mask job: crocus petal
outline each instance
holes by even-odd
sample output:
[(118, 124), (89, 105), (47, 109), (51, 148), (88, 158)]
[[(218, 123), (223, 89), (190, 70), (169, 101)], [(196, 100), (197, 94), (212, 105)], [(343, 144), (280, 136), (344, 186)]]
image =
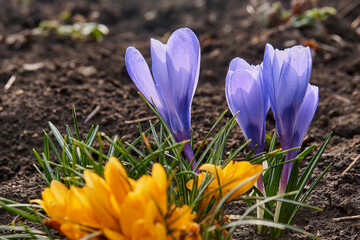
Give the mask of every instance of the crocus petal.
[(234, 59), (230, 62), (229, 69), (229, 71), (235, 71), (239, 69), (245, 70), (252, 71), (254, 67), (247, 63), (244, 59), (238, 57)]
[(202, 164), (199, 169), (205, 171), (207, 171), (214, 175), (216, 175), (216, 172), (219, 172), (221, 170), (221, 166), (217, 166), (213, 164), (211, 164), (205, 163), (207, 164)]
[(53, 195), (56, 201), (60, 203), (60, 204), (64, 204), (65, 202), (65, 197), (68, 191), (68, 189), (65, 185), (58, 181), (52, 181), (50, 184), (50, 188)]
[(122, 209), (120, 216), (118, 216), (121, 227), (123, 233), (127, 238), (128, 239), (131, 235), (132, 227), (136, 221), (143, 218), (144, 216), (145, 206), (146, 202), (141, 195), (142, 194), (129, 193), (126, 198), (123, 202), (121, 206), (121, 211)]
[(169, 114), (169, 125), (178, 141), (185, 140), (190, 138), (190, 109), (192, 101), (198, 81), (200, 64), (200, 47), (199, 42), (195, 34), (189, 29), (183, 28), (174, 32), (171, 36), (168, 41), (166, 55), (166, 60), (168, 76), (168, 80), (172, 83), (165, 86), (159, 86), (161, 93), (167, 101)]
[[(275, 51), (271, 45), (267, 44), (265, 48), (264, 58), (262, 67), (264, 75), (264, 84), (267, 91), (269, 95), (272, 107), (274, 108), (276, 105), (276, 93), (275, 88), (276, 90), (278, 85), (278, 81), (280, 74), (281, 66), (277, 65), (273, 67), (273, 61), (275, 53)], [(273, 74), (275, 73), (276, 75)]]
[(265, 120), (268, 109), (268, 97), (264, 92), (259, 78), (260, 78), (259, 68), (252, 67), (250, 71), (240, 69), (235, 71), (230, 75), (228, 74), (226, 81), (226, 96), (229, 107), (233, 115), (239, 112), (236, 117), (237, 121), (241, 128), (244, 135), (247, 140), (252, 139), (250, 144), (253, 148), (257, 143), (258, 147), (257, 149), (259, 153), (264, 150), (265, 138)]
[(106, 236), (106, 239), (113, 240), (124, 240), (126, 239), (123, 235), (116, 231), (114, 231), (110, 229), (105, 228), (103, 231), (105, 236)]
[(293, 142), (292, 146), (301, 146), (307, 130), (312, 120), (317, 108), (319, 99), (319, 92), (318, 87), (308, 84), (308, 86), (306, 94), (303, 102), (300, 109), (299, 115), (297, 121), (297, 125), (295, 133)]
[[(159, 190), (158, 195), (154, 195), (153, 197), (161, 211), (162, 215), (166, 212), (167, 204), (167, 186), (168, 188), (167, 181), (167, 176), (165, 171), (161, 164), (157, 163), (156, 162), (153, 166), (152, 171), (152, 177), (155, 181), (158, 189)], [(154, 191), (156, 190), (153, 187)]]
[(163, 109), (160, 98), (153, 79), (150, 72), (149, 68), (144, 58), (141, 54), (136, 48), (132, 47), (128, 47), (125, 54), (125, 60), (126, 68), (130, 77), (138, 89), (150, 103), (154, 102), (157, 108), (159, 109), (160, 113), (163, 113)]
[[(166, 61), (166, 53), (167, 45), (162, 43), (159, 41), (155, 39), (151, 39), (150, 44), (151, 51), (152, 67), (152, 71), (154, 78), (155, 83), (158, 93), (162, 91), (160, 90), (167, 87), (169, 84), (168, 74), (167, 70)], [(169, 103), (171, 99), (168, 99), (164, 97), (169, 97), (168, 95), (160, 94), (160, 98), (161, 104), (164, 109), (164, 113), (161, 113), (164, 119), (167, 123), (169, 122), (168, 113), (168, 104), (166, 103)]]
[(104, 180), (104, 179), (95, 173), (89, 170), (84, 170), (84, 176), (86, 184), (86, 195), (89, 200), (91, 208), (93, 209), (96, 215), (101, 222), (102, 226), (112, 228), (110, 229), (116, 230), (119, 228), (118, 224), (116, 220), (116, 214), (114, 210), (114, 206), (110, 205), (111, 190)]
[(155, 163), (152, 168), (152, 176), (156, 182), (160, 190), (166, 193), (167, 185), (167, 176), (165, 171), (161, 164), (157, 163)]
[[(122, 202), (125, 198), (128, 193), (132, 190), (125, 170), (121, 164), (118, 159), (112, 156), (109, 160), (105, 167), (104, 171), (104, 175), (106, 180), (106, 182), (112, 191), (116, 200), (118, 204), (121, 204)], [(119, 186), (120, 185), (123, 187), (119, 188)]]

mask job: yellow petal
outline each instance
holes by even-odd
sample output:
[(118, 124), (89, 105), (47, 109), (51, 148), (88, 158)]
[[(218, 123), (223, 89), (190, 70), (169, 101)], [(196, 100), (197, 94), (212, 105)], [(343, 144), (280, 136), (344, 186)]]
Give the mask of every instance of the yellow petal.
[(213, 164), (204, 164), (198, 169), (202, 170), (207, 171), (212, 174), (212, 175), (215, 179), (217, 183), (218, 182), (222, 183), (223, 181), (223, 168), (222, 170), (221, 166), (217, 166)]
[(89, 170), (85, 170), (84, 173), (84, 177), (86, 184), (87, 187), (91, 188), (95, 188), (100, 190), (107, 194), (110, 190), (109, 186), (106, 183), (104, 179), (94, 172)]
[(144, 220), (149, 223), (153, 223), (155, 220), (156, 215), (158, 211), (158, 209), (154, 201), (149, 201), (146, 205)]
[(35, 203), (39, 205), (43, 206), (44, 203), (43, 200), (39, 199), (32, 199), (34, 200), (30, 200), (31, 205), (32, 204)]
[(136, 221), (140, 219), (144, 219), (145, 215), (145, 204), (148, 200), (143, 198), (142, 194), (130, 193), (128, 195), (120, 207), (121, 213), (118, 217), (119, 217), (119, 221), (123, 233), (126, 238), (130, 238), (132, 233), (132, 228)]
[(162, 165), (158, 163), (155, 163), (152, 168), (152, 176), (155, 180), (160, 189), (160, 191), (162, 191), (166, 192), (167, 186), (167, 176), (165, 171)]
[(207, 171), (213, 174), (217, 173), (216, 172), (216, 167), (218, 167), (213, 164), (204, 164), (202, 165), (201, 165), (199, 169), (202, 170)]
[[(256, 164), (258, 165), (253, 165), (249, 162), (243, 161), (241, 162), (235, 162), (228, 166), (225, 166), (224, 171), (228, 172), (229, 174), (223, 184), (228, 183), (223, 189), (224, 191), (223, 195), (240, 185), (243, 185), (235, 191), (236, 192), (226, 201), (230, 201), (251, 189), (256, 182), (260, 175), (262, 171), (262, 165)], [(252, 181), (248, 179), (253, 178)], [(234, 172), (231, 175), (230, 172)]]
[(166, 240), (166, 230), (165, 225), (160, 223), (156, 223), (154, 229), (156, 236), (158, 240)]
[(108, 240), (125, 240), (125, 238), (120, 232), (114, 231), (110, 229), (105, 228), (104, 231), (103, 229), (104, 234)]
[(66, 219), (67, 219), (71, 222), (80, 224), (85, 227), (90, 228), (100, 228), (101, 226), (100, 222), (96, 216), (86, 196), (86, 189), (82, 188), (79, 188), (72, 186), (71, 187), (66, 200), (66, 205), (64, 211)]
[(55, 180), (50, 183), (50, 188), (53, 195), (56, 200), (59, 204), (64, 204), (65, 202), (65, 197), (68, 191), (68, 189), (65, 185), (58, 181)]
[(55, 180), (50, 183), (50, 188), (46, 188), (42, 193), (43, 205), (44, 211), (48, 214), (50, 218), (61, 218), (64, 214), (63, 210), (65, 205), (66, 195), (67, 197), (68, 190), (65, 185)]
[(137, 239), (146, 240), (158, 240), (157, 232), (153, 223), (151, 223), (147, 222), (142, 219), (140, 219), (134, 223), (132, 227), (131, 239), (134, 240), (139, 240)]
[(174, 230), (169, 235), (167, 239), (201, 239), (200, 230), (200, 225), (194, 222), (193, 220), (195, 219), (196, 215), (191, 213), (192, 209), (189, 206), (185, 205), (180, 208), (178, 207), (173, 210), (171, 215), (167, 221), (167, 222), (169, 226), (168, 228)]
[(186, 183), (186, 187), (191, 190), (192, 190), (194, 184), (194, 180), (192, 179)]
[(132, 190), (131, 186), (128, 180), (128, 177), (125, 170), (117, 158), (113, 157), (110, 157), (110, 158), (104, 169), (104, 174), (106, 181), (119, 204), (121, 204), (128, 192)]
[(91, 171), (85, 169), (84, 174), (86, 183), (85, 192), (86, 190), (86, 195), (89, 200), (91, 207), (99, 220), (100, 220), (102, 226), (115, 230), (119, 230), (119, 227), (116, 214), (110, 200), (111, 196), (111, 192), (109, 187), (106, 183), (103, 178)]
[[(91, 233), (87, 230), (89, 229), (83, 228), (83, 226), (79, 224), (74, 224), (70, 222), (67, 223), (63, 224), (62, 224), (60, 228), (60, 232), (68, 238), (68, 239), (75, 240), (81, 239)], [(103, 238), (98, 237), (92, 237), (94, 238), (90, 238), (90, 240), (99, 240)]]

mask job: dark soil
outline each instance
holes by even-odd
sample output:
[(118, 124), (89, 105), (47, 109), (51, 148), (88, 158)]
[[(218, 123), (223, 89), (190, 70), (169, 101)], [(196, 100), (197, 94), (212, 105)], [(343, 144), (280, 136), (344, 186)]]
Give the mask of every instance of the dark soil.
[[(224, 91), (224, 83), (229, 62), (236, 57), (241, 57), (254, 64), (262, 62), (264, 46), (268, 42), (281, 49), (296, 44), (303, 44), (312, 38), (319, 44), (321, 49), (313, 52), (314, 60), (313, 70), (310, 82), (320, 88), (320, 100), (317, 112), (307, 134), (304, 147), (314, 143), (320, 144), (330, 131), (334, 131), (334, 135), (321, 161), (315, 170), (315, 174), (320, 174), (330, 163), (334, 164), (306, 203), (323, 208), (322, 212), (306, 209), (301, 210), (294, 224), (325, 239), (360, 239), (360, 220), (353, 220), (334, 223), (333, 218), (360, 215), (360, 160), (344, 176), (340, 175), (360, 153), (360, 38), (350, 24), (359, 14), (359, 6), (345, 14), (340, 14), (325, 21), (323, 32), (294, 29), (290, 27), (276, 27), (269, 30), (262, 29), (254, 17), (245, 12), (248, 1), (197, 0), (161, 1), (131, 0), (54, 1), (46, 0), (31, 1), (29, 6), (19, 4), (28, 1), (0, 0), (0, 196), (22, 202), (39, 197), (44, 185), (33, 166), (36, 161), (32, 151), (33, 147), (41, 152), (43, 140), (43, 128), (49, 132), (48, 120), (58, 127), (61, 132), (65, 132), (65, 125), (72, 122), (71, 108), (75, 104), (82, 131), (87, 131), (92, 124), (100, 124), (100, 130), (110, 136), (121, 135), (131, 142), (138, 134), (137, 124), (126, 121), (154, 116), (140, 98), (125, 69), (124, 58), (125, 49), (129, 46), (136, 46), (150, 63), (149, 37), (163, 39), (176, 29), (185, 26), (194, 30), (200, 40), (202, 52), (200, 80), (192, 106), (192, 130), (196, 141), (201, 140), (222, 112), (227, 108)], [(81, 16), (88, 21), (94, 21), (108, 25), (110, 33), (101, 43), (91, 42), (79, 42), (53, 35), (47, 37), (31, 36), (29, 29), (35, 28), (41, 20), (57, 19), (60, 13), (65, 10)], [(268, 239), (256, 235), (252, 227), (243, 227), (236, 232), (235, 239)], [(229, 146), (239, 146), (245, 140), (237, 127), (230, 139)], [(338, 8), (339, 14), (346, 6), (345, 1), (319, 1), (320, 6), (327, 4)], [(10, 224), (14, 216), (0, 210), (0, 224)], [(231, 214), (241, 214), (243, 210), (240, 204), (231, 204)], [(83, 123), (86, 118), (99, 105), (101, 110), (87, 123)], [(301, 235), (289, 232), (283, 239), (306, 239)], [(12, 76), (16, 77), (14, 84), (6, 91), (4, 86)], [(268, 132), (273, 133), (274, 121), (269, 114)], [(41, 63), (40, 69), (29, 69), (27, 64)]]

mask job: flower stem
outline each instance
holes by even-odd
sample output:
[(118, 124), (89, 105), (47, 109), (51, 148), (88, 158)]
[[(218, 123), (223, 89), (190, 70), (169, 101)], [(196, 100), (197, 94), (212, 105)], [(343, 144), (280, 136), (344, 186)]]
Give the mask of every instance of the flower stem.
[(191, 165), (192, 169), (195, 170), (196, 173), (200, 173), (200, 170), (198, 169), (196, 169), (196, 164), (197, 162), (195, 158), (194, 157), (193, 149), (192, 148), (190, 142), (186, 143), (183, 149), (183, 151), (187, 159)]

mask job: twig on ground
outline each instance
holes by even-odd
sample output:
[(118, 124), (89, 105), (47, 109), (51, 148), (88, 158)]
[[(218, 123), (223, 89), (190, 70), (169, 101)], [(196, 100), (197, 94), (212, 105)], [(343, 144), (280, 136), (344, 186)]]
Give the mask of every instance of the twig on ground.
[(336, 98), (338, 100), (343, 102), (347, 104), (351, 104), (351, 100), (347, 98), (337, 94), (333, 94), (334, 98)]
[(358, 220), (360, 219), (360, 215), (356, 215), (354, 216), (350, 216), (335, 218), (333, 218), (333, 222), (340, 222), (345, 221)]
[(156, 116), (149, 116), (151, 117), (146, 117), (138, 119), (125, 121), (124, 124), (132, 124), (140, 122), (144, 122), (150, 120), (156, 119), (158, 117)]
[(9, 79), (5, 86), (4, 87), (5, 91), (9, 90), (13, 84), (15, 82), (16, 78), (13, 74)]
[(352, 1), (354, 0), (348, 0), (346, 6), (344, 3), (344, 7), (338, 11), (338, 14), (341, 18), (344, 17), (352, 11), (359, 5), (360, 5), (360, 1), (358, 0)]
[(100, 111), (101, 107), (100, 105), (97, 105), (93, 111), (87, 116), (84, 122), (85, 123), (87, 123), (89, 121)]
[(351, 27), (354, 28), (358, 27), (360, 24), (360, 15), (351, 23)]
[(241, 218), (243, 216), (241, 215), (228, 215), (228, 218), (231, 220), (237, 220)]
[(343, 177), (355, 164), (360, 158), (360, 155), (358, 155), (348, 167), (342, 172), (340, 176)]

